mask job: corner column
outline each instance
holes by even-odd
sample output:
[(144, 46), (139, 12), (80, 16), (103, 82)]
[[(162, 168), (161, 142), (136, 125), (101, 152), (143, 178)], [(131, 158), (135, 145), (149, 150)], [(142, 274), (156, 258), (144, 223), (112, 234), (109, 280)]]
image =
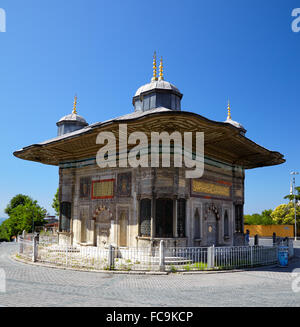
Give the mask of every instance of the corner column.
[(151, 210), (151, 239), (153, 239), (154, 238), (156, 233), (155, 234), (156, 227), (155, 223), (156, 211), (156, 195), (154, 194), (152, 195)]
[(177, 228), (178, 222), (178, 201), (177, 197), (174, 197), (173, 202), (173, 237), (178, 238), (178, 232)]

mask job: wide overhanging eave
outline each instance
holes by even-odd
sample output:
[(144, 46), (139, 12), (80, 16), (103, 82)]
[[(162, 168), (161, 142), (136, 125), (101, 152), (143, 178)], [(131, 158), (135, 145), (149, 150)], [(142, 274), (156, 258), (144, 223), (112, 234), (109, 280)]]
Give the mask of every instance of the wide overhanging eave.
[[(176, 112), (172, 111), (162, 111), (164, 112), (154, 113), (131, 119), (116, 119), (101, 123), (90, 125), (88, 129), (83, 129), (77, 133), (70, 133), (61, 138), (55, 139), (39, 144), (34, 144), (14, 152), (14, 155), (19, 158), (51, 165), (59, 165), (60, 162), (67, 160), (75, 160), (79, 158), (95, 157), (97, 151), (96, 138), (97, 134), (104, 130), (117, 130), (119, 124), (128, 124), (128, 132), (135, 130), (145, 130), (157, 127), (158, 130), (167, 130), (171, 126), (181, 129), (182, 132), (187, 131), (192, 129), (205, 132), (205, 151), (210, 152), (210, 157), (216, 156), (216, 159), (222, 160), (232, 165), (238, 165), (242, 166), (246, 169), (250, 169), (259, 167), (276, 165), (284, 163), (283, 155), (278, 152), (271, 151), (264, 148), (239, 133), (239, 129), (229, 124), (220, 122), (215, 122), (196, 114), (183, 111)], [(239, 151), (244, 155), (239, 158)], [(186, 124), (188, 117), (189, 121), (188, 127)], [(228, 147), (224, 151), (224, 145)], [(147, 123), (143, 123), (146, 119)]]

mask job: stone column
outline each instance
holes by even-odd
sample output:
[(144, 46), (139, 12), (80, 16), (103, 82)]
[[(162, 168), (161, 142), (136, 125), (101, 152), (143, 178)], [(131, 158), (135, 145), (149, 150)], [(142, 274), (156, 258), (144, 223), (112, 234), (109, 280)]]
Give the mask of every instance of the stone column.
[(177, 223), (178, 225), (178, 200), (176, 196), (173, 200), (173, 237), (177, 238), (178, 236)]
[[(73, 241), (79, 241), (75, 239), (78, 234), (78, 210), (78, 197), (76, 191), (76, 170), (74, 167), (72, 170), (72, 178), (71, 197), (71, 204), (72, 202), (71, 209), (71, 214), (70, 227), (70, 231), (71, 245), (73, 245)], [(75, 220), (77, 223), (77, 224), (75, 224)]]
[(38, 238), (37, 236), (33, 236), (32, 247), (33, 247), (32, 252), (32, 261), (35, 262), (37, 261), (38, 253)]
[(156, 210), (156, 197), (154, 193), (152, 197), (151, 208), (151, 238), (153, 239), (155, 236), (155, 232), (156, 226), (155, 227)]
[(159, 269), (160, 271), (164, 271), (165, 269), (165, 254), (164, 241), (162, 240), (160, 241), (159, 256)]

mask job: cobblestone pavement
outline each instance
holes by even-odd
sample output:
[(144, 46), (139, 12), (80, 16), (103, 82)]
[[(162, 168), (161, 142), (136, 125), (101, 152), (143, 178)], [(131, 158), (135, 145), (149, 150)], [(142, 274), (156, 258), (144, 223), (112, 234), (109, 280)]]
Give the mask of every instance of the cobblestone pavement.
[(295, 251), (299, 258), (293, 259), (288, 268), (270, 267), (258, 268), (254, 270), (220, 273), (199, 274), (143, 275), (132, 275), (86, 272), (63, 270), (25, 264), (11, 260), (10, 255), (16, 251), (16, 244), (10, 243), (0, 243), (0, 269), (4, 269), (6, 277), (6, 292), (0, 292), (0, 306), (140, 306), (300, 306), (300, 292), (296, 293), (292, 291), (292, 282), (295, 278), (292, 274), (293, 268), (299, 268), (300, 277), (300, 241), (299, 246)]

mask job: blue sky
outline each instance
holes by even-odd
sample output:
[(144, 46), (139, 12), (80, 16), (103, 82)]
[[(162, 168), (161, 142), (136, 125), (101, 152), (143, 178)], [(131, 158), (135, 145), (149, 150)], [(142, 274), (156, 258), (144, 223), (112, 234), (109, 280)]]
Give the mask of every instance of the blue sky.
[(264, 147), (284, 154), (287, 162), (283, 165), (246, 171), (245, 213), (255, 213), (267, 208), (273, 208), (284, 202), (283, 197), (289, 192), (290, 170), (299, 170), (299, 119), (300, 33), (294, 33), (291, 28), (293, 8), (300, 7), (299, 1), (279, 0), (187, 0), (183, 1), (91, 0), (2, 0), (0, 5), (7, 13), (7, 32), (0, 34), (0, 83), (1, 141), (0, 217), (10, 199), (17, 193), (23, 193), (31, 196), (52, 213), (51, 203), (58, 184), (58, 168), (17, 159), (12, 154), (16, 149), (57, 136), (56, 123), (62, 116), (71, 112), (74, 94), (78, 93), (78, 113), (84, 116), (89, 123), (106, 120), (132, 111), (132, 97), (139, 86), (150, 81), (152, 70), (152, 57), (154, 49), (164, 57), (165, 79), (176, 85), (184, 95), (181, 109), (195, 112), (213, 120), (222, 121), (226, 119), (227, 98), (231, 100), (232, 118), (243, 124), (248, 131), (247, 136)]

